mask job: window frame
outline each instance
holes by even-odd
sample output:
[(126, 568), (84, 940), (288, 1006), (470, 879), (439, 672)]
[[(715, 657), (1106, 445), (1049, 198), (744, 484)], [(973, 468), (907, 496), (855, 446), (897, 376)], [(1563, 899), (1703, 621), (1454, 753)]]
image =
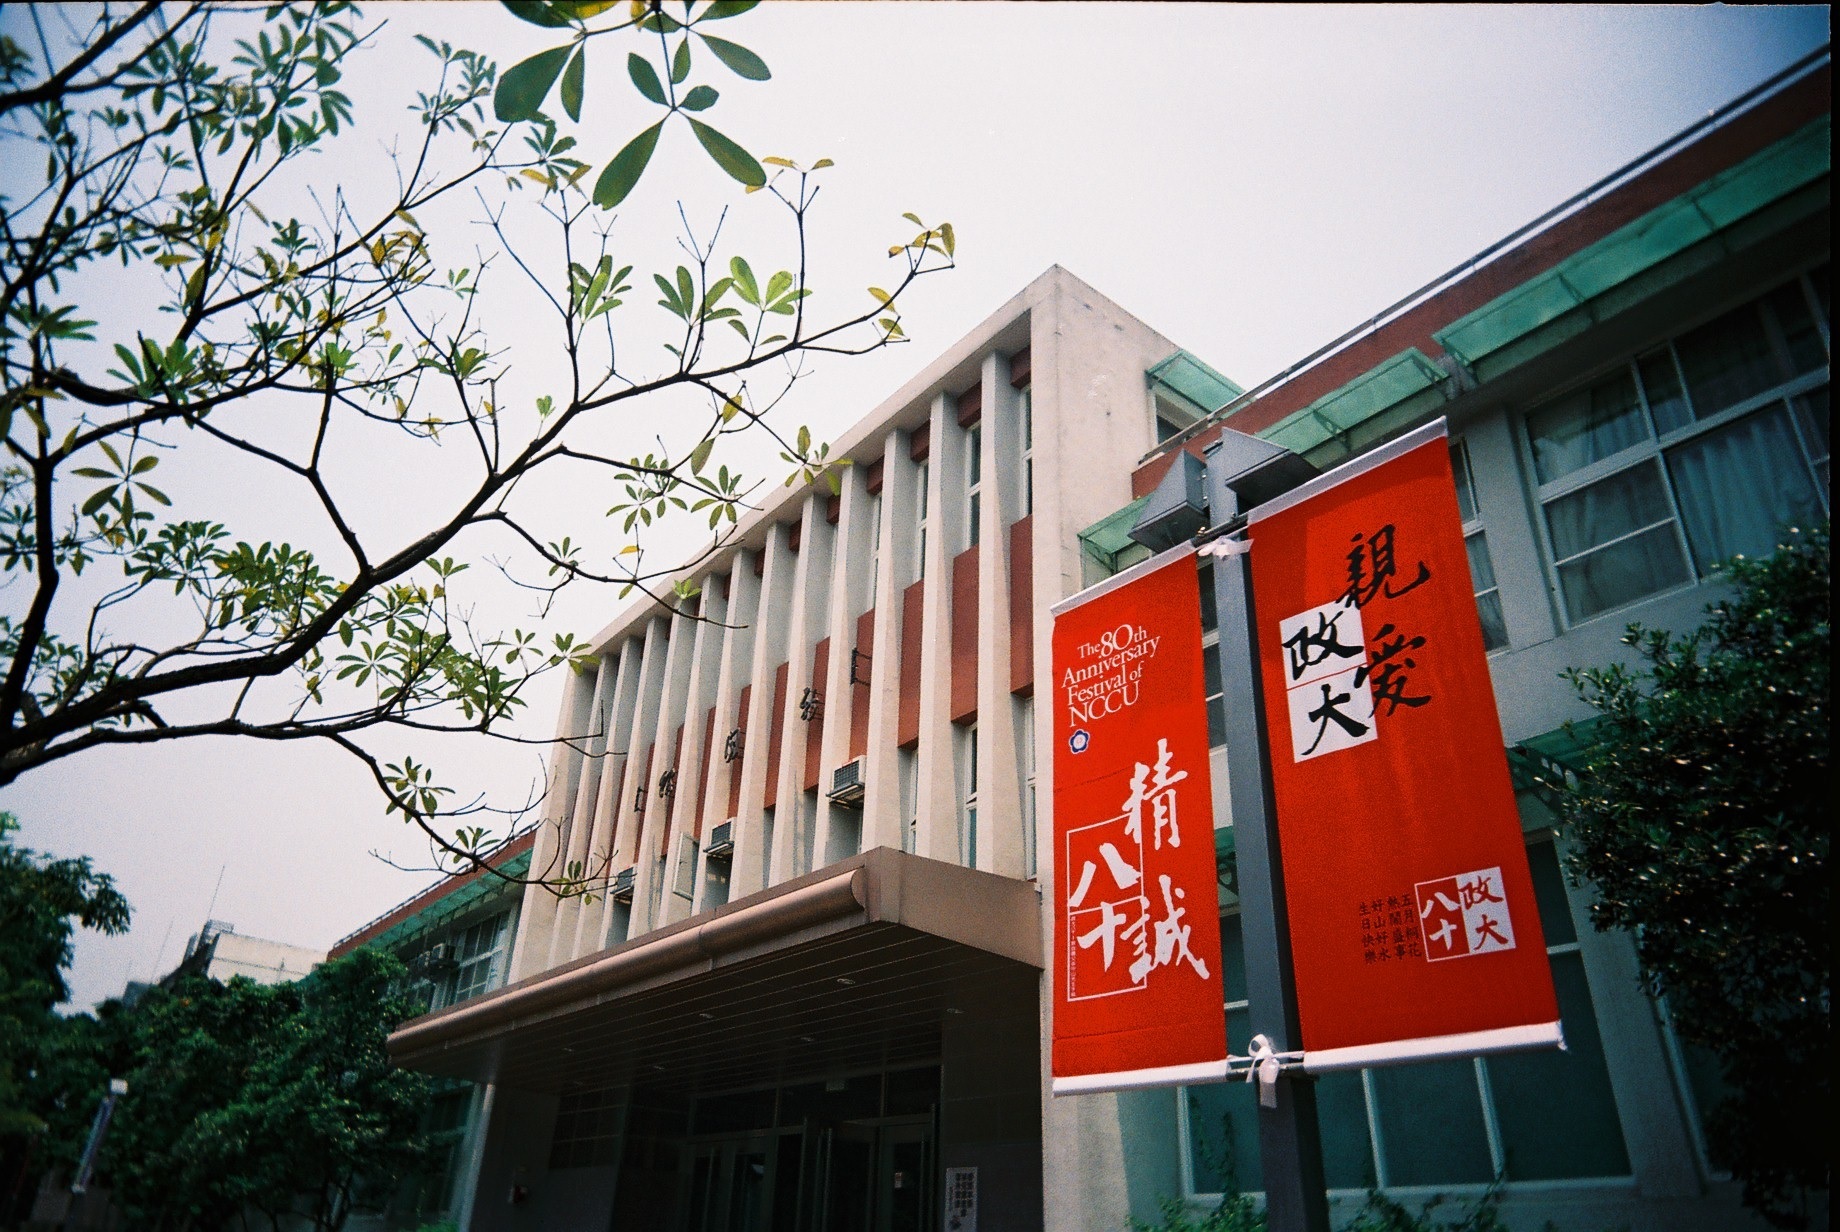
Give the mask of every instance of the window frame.
[[(1483, 627), (1485, 652), (1492, 656), (1513, 648), (1513, 640), (1507, 633), (1505, 608), (1502, 603), (1500, 578), (1488, 545), (1487, 530), (1481, 511), (1474, 468), (1466, 435), (1455, 435), (1448, 440), (1458, 493), (1462, 536), (1468, 556), (1470, 540), (1480, 538), (1482, 552), (1493, 577), (1493, 585), (1485, 589), (1476, 589), (1472, 570), (1472, 589), (1480, 621), (1482, 599), (1488, 595), (1495, 595), (1497, 612), (1501, 619), (1503, 641), (1497, 646), (1488, 646), (1486, 623)], [(1461, 493), (1467, 489), (1471, 508), (1468, 517), (1461, 517)]]
[[(1542, 566), (1560, 633), (1626, 612), (1634, 606), (1702, 586), (1711, 575), (1696, 562), (1669, 462), (1671, 453), (1778, 405), (1786, 417), (1804, 467), (1824, 511), (1831, 513), (1831, 491), (1821, 485), (1816, 454), (1794, 405), (1797, 399), (1831, 384), (1831, 326), (1813, 289), (1811, 276), (1824, 261), (1688, 323), (1521, 408), (1514, 417), (1514, 434), (1526, 479)], [(1700, 419), (1692, 413), (1694, 399), (1678, 349), (1678, 341), (1704, 326), (1746, 307), (1761, 314), (1770, 351), (1779, 363), (1785, 355), (1783, 328), (1768, 300), (1784, 287), (1798, 288), (1830, 356), (1827, 365), (1796, 375)], [(1561, 400), (1595, 389), (1620, 373), (1631, 382), (1645, 438), (1549, 480), (1541, 481), (1530, 418)], [(1686, 579), (1575, 618), (1571, 616), (1561, 570), (1566, 566), (1656, 530), (1669, 525)], [(1646, 465), (1658, 469), (1668, 518), (1636, 527), (1562, 558), (1556, 553), (1548, 511), (1556, 503), (1621, 474), (1633, 473)], [(1669, 360), (1689, 417), (1684, 424), (1661, 433), (1642, 368), (1659, 355)]]
[[(1482, 1194), (1498, 1183), (1510, 1194), (1628, 1187), (1634, 1177), (1636, 1164), (1630, 1145), (1629, 1131), (1618, 1110), (1618, 1126), (1630, 1172), (1622, 1174), (1503, 1181), (1507, 1160), (1495, 1095), (1487, 1068), (1491, 1055), (1470, 1057), (1490, 1162), (1496, 1181), (1400, 1185), (1388, 1184), (1385, 1139), (1380, 1121), (1380, 1102), (1371, 1067), (1359, 1070), (1375, 1190), (1400, 1200), (1442, 1194), (1465, 1197)], [(1178, 1160), (1183, 1194), (1191, 1201), (1217, 1201), (1223, 1196), (1217, 1191), (1197, 1191), (1194, 1165), (1195, 1151), (1188, 1085), (1176, 1087)], [(1582, 943), (1575, 935), (1571, 941), (1547, 943), (1545, 949), (1549, 962), (1566, 955), (1583, 955)], [(1528, 852), (1539, 846), (1551, 847), (1554, 859), (1561, 859), (1555, 839), (1549, 834), (1526, 834)], [(1326, 1191), (1331, 1199), (1354, 1200), (1369, 1191), (1364, 1188), (1337, 1187)], [(1250, 999), (1223, 1000), (1223, 1017), (1250, 1008)], [(1595, 992), (1589, 1001), (1594, 1022), (1604, 1021)], [(1242, 913), (1236, 906), (1221, 913), (1222, 921)], [(1263, 1188), (1245, 1190), (1246, 1194), (1263, 1196)], [(1572, 904), (1567, 890), (1567, 910)]]
[(977, 546), (981, 540), (982, 487), (982, 425), (980, 421), (964, 429), (966, 549)]

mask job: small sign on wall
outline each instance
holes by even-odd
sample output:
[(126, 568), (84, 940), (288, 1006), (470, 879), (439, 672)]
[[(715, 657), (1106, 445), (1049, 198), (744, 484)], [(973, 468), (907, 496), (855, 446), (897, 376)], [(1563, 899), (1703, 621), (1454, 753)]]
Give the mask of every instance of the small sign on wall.
[(945, 1169), (945, 1212), (943, 1225), (945, 1232), (977, 1232), (977, 1205), (978, 1169), (974, 1167), (955, 1167)]

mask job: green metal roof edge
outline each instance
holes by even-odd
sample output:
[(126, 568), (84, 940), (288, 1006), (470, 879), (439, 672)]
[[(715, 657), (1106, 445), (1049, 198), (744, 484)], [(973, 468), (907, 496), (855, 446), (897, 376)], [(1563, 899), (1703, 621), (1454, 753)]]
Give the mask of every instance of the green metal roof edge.
[(1145, 371), (1152, 383), (1171, 391), (1205, 415), (1210, 414), (1245, 393), (1243, 388), (1186, 350), (1179, 350)]
[[(367, 947), (390, 949), (413, 940), (421, 934), (458, 915), (502, 886), (494, 876), (484, 875), (432, 904), (363, 944)], [(495, 871), (509, 877), (521, 876), (529, 869), (532, 853), (525, 851), (508, 861)], [(436, 918), (428, 919), (434, 913)]]
[(1795, 192), (1831, 170), (1831, 116), (1822, 116), (1740, 163), (1717, 174), (1432, 334), (1445, 350), (1471, 366), (1511, 343)]
[(1108, 566), (1117, 552), (1134, 543), (1128, 536), (1128, 532), (1135, 524), (1138, 514), (1149, 498), (1147, 494), (1134, 500), (1079, 532), (1078, 538), (1086, 549), (1103, 555)]
[(1303, 455), (1326, 442), (1382, 414), (1393, 407), (1441, 383), (1448, 375), (1416, 347), (1410, 347), (1367, 370), (1351, 381), (1256, 434), (1262, 439)]

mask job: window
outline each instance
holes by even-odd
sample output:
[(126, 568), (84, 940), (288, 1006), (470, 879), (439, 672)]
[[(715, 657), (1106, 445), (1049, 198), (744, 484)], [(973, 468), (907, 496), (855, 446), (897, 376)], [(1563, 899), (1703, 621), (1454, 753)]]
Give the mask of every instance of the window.
[(1204, 692), (1208, 719), (1209, 745), (1216, 748), (1226, 744), (1224, 686), (1221, 659), (1213, 566), (1211, 560), (1201, 563), (1199, 578), (1203, 651)]
[(1025, 771), (1024, 840), (1024, 877), (1033, 878), (1038, 874), (1038, 855), (1036, 847), (1038, 836), (1035, 712), (1033, 697), (1017, 699), (1017, 728), (1021, 742), (1021, 762)]
[[(1568, 1049), (1442, 1061), (1327, 1075), (1318, 1080), (1317, 1095), (1326, 1179), (1331, 1190), (1402, 1186), (1486, 1185), (1498, 1175), (1511, 1182), (1628, 1176), (1630, 1168), (1566, 895), (1564, 876), (1550, 842), (1527, 849)], [(1189, 1087), (1181, 1101), (1191, 1193), (1218, 1193), (1231, 1184), (1252, 1191), (1261, 1187), (1255, 1096), (1245, 1083)], [(1244, 1056), (1250, 1040), (1239, 916), (1223, 918), (1223, 977), (1229, 1048)]]
[(917, 489), (915, 500), (916, 518), (916, 558), (913, 574), (915, 580), (923, 579), (926, 567), (930, 463), (922, 461), (916, 469)]
[(901, 814), (903, 821), (901, 838), (903, 851), (911, 854), (917, 851), (918, 799), (918, 760), (917, 751), (913, 749), (899, 749), (896, 754), (899, 760), (900, 782), (902, 795)]
[(687, 900), (693, 898), (698, 855), (699, 850), (697, 841), (693, 834), (685, 833), (680, 836), (678, 861), (674, 886), (674, 894)]
[(560, 1099), (551, 1142), (549, 1165), (550, 1170), (609, 1165), (618, 1162), (622, 1119), (619, 1087), (563, 1093)]
[(882, 505), (880, 492), (870, 495), (868, 505), (870, 553), (867, 601), (865, 609), (874, 607), (877, 599), (882, 541), (881, 512)]
[(1669, 588), (1702, 580), (1731, 555), (1768, 553), (1781, 526), (1820, 518), (1829, 506), (1829, 313), (1826, 266), (1643, 353), (1589, 386), (1536, 408), (1525, 416), (1527, 444), (1538, 486), (1541, 526), (1565, 618), (1575, 623)]
[(1492, 651), (1507, 646), (1508, 641), (1498, 588), (1474, 493), (1474, 481), (1466, 442), (1459, 438), (1450, 445), (1450, 454), (1465, 542), (1485, 648)]
[(503, 953), (508, 913), (502, 913), (468, 928), (456, 936), (453, 942), (456, 967), (452, 977), (451, 992), (443, 1001), (443, 1005), (451, 1005), (488, 991), (496, 986), (500, 963)]
[(977, 867), (978, 832), (978, 726), (975, 722), (960, 731), (961, 756), (960, 763), (964, 768), (964, 788), (960, 830), (960, 858), (965, 867), (973, 868)]
[(1024, 387), (1020, 392), (1020, 404), (1022, 457), (1021, 514), (1026, 517), (1033, 511), (1032, 432), (1032, 387)]
[(967, 547), (975, 546), (980, 542), (981, 484), (981, 424), (974, 424), (965, 432), (966, 464), (966, 491)]

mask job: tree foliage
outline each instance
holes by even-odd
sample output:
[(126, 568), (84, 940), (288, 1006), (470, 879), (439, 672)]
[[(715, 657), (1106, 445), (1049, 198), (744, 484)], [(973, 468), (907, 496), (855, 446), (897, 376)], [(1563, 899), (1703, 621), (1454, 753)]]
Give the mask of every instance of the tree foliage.
[(389, 1031), (416, 1011), (409, 1002), (389, 992), (401, 965), (380, 951), (360, 950), (295, 983), (265, 987), (238, 977), (226, 985), (195, 977), (149, 995), (134, 1011), (134, 1067), (103, 1156), (119, 1202), (141, 1228), (219, 1227), (250, 1210), (277, 1224), (292, 1213), (329, 1232), (345, 1223), (360, 1184), (387, 1185), (434, 1163), (442, 1147), (421, 1129), (428, 1102), (428, 1079), (390, 1066), (385, 1046)]
[[(825, 159), (754, 158), (710, 119), (724, 89), (770, 76), (764, 62), (730, 36), (751, 3), (627, 4), (518, 0), (495, 12), (567, 36), (501, 74), (489, 56), (418, 35), (427, 74), (384, 177), (351, 172), (350, 152), (376, 148), (343, 84), (352, 71), (403, 73), (372, 58), (373, 31), (350, 5), (9, 6), (0, 29), (0, 442), (0, 785), (85, 752), (213, 735), (330, 742), (361, 762), (394, 811), (421, 824), (448, 857), (474, 857), (496, 838), (481, 811), (416, 758), (421, 732), (474, 732), (506, 737), (537, 676), (583, 662), (590, 648), (576, 636), (476, 622), (477, 605), (505, 586), (531, 596), (539, 619), (561, 587), (593, 581), (690, 604), (694, 590), (645, 565), (644, 538), (668, 514), (701, 517), (720, 547), (759, 488), (733, 455), (741, 434), (766, 434), (797, 484), (819, 482), (840, 460), (773, 412), (814, 354), (858, 354), (902, 339), (898, 301), (917, 279), (953, 264), (953, 230), (907, 215), (886, 283), (816, 319), (807, 278), (807, 233)], [(735, 205), (776, 214), (784, 239), (774, 251), (735, 251), (685, 219), (677, 264), (642, 271), (609, 205), (631, 201), (662, 140), (690, 139), (746, 192)], [(589, 113), (589, 46), (656, 116), (594, 172), (565, 126)], [(507, 276), (545, 307), (548, 343), (518, 367), (487, 330)], [(564, 488), (613, 493), (605, 523), (553, 526), (526, 494)], [(266, 498), (254, 514), (222, 496), (230, 476)], [(463, 207), (485, 225), (460, 232), (421, 221)], [(386, 492), (362, 463), (372, 453), (392, 460)], [(579, 888), (585, 869), (532, 871)]]
[(69, 995), (63, 973), (71, 962), (73, 934), (79, 925), (112, 935), (127, 930), (130, 908), (107, 875), (96, 872), (88, 859), (53, 859), (13, 844), (18, 821), (12, 814), (0, 812), (0, 1139), (43, 1134), (52, 1158), (69, 1155), (73, 1135), (81, 1146), (80, 1130), (95, 1107), (91, 1095), (106, 1085), (106, 1073), (91, 1073), (89, 1038), (100, 1029), (94, 1019), (65, 1020), (54, 1010)]
[(1665, 999), (1680, 1037), (1716, 1055), (1730, 1094), (1709, 1111), (1708, 1130), (1715, 1153), (1743, 1180), (1746, 1201), (1781, 1226), (1801, 1225), (1803, 1190), (1830, 1186), (1833, 1151), (1829, 841), (1833, 822), (1830, 752), (1831, 614), (1829, 527), (1790, 532), (1771, 557), (1731, 563), (1732, 594), (1709, 608), (1706, 625), (1685, 638), (1631, 626), (1623, 640), (1643, 661), (1640, 674), (1620, 665), (1571, 673), (1580, 694), (1598, 713), (1586, 772), (1567, 789), (1563, 815), (1575, 845), (1570, 868), (1597, 890), (1591, 914), (1598, 928), (1633, 928), (1644, 981), (1651, 994)]

